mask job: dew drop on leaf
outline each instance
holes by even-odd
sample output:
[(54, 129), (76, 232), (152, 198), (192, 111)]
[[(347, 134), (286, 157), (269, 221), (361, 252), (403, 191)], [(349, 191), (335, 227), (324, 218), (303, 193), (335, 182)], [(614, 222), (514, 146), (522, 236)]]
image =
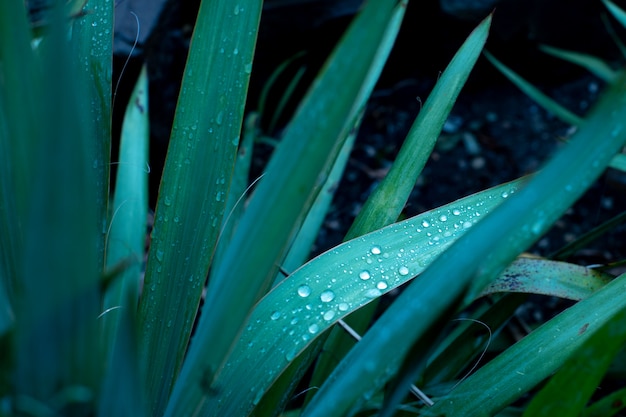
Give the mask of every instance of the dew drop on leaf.
[(297, 290), (298, 295), (301, 297), (308, 297), (311, 293), (311, 289), (309, 286), (305, 285), (301, 285)]
[(280, 318), (281, 314), (279, 311), (274, 311), (271, 315), (271, 317), (270, 315), (271, 320), (276, 320)]
[(318, 325), (314, 323), (315, 324), (311, 324), (308, 328), (309, 333), (314, 334), (318, 332), (319, 331), (319, 327)]
[(375, 246), (371, 248), (371, 253), (375, 255), (377, 255), (381, 254), (381, 248), (379, 246)]
[(335, 297), (335, 293), (334, 292), (330, 290), (325, 290), (320, 296), (320, 298), (322, 302), (328, 302), (332, 301)]
[(372, 288), (374, 289), (370, 289), (365, 292), (365, 297), (370, 298), (374, 298), (378, 297), (382, 294), (380, 290), (377, 288)]
[(323, 314), (323, 319), (327, 321), (329, 321), (333, 319), (335, 315), (335, 311), (331, 310), (329, 310)]
[(363, 280), (367, 280), (371, 278), (370, 272), (366, 270), (364, 270), (359, 273), (359, 278)]
[(388, 286), (387, 282), (381, 281), (377, 283), (377, 289), (381, 290), (385, 290)]
[(399, 274), (403, 276), (405, 276), (409, 274), (409, 269), (405, 266), (401, 266), (398, 271)]
[(343, 312), (348, 310), (349, 306), (347, 303), (341, 303), (338, 305), (338, 309)]

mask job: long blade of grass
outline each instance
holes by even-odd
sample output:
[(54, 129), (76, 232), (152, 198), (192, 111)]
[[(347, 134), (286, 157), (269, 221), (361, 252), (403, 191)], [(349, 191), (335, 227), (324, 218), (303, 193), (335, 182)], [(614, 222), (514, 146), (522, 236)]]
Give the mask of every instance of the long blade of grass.
[(626, 308), (623, 308), (597, 329), (574, 353), (533, 399), (524, 412), (524, 417), (537, 416), (552, 416), (556, 414), (563, 417), (572, 417), (579, 416), (604, 376), (615, 356), (626, 341)]
[[(342, 318), (421, 273), (432, 260), (448, 248), (453, 241), (473, 227), (474, 223), (504, 201), (507, 196), (519, 187), (520, 181), (500, 186), (460, 200), (345, 243), (303, 265), (266, 295), (255, 308), (225, 367), (218, 376), (216, 383), (222, 390), (220, 396), (206, 397), (212, 415), (246, 415), (261, 399), (267, 390), (290, 363), (305, 351), (307, 346)], [(244, 378), (256, 390), (243, 390), (238, 386)]]
[(607, 0), (602, 0), (604, 4), (616, 20), (625, 28), (626, 28), (626, 12), (611, 1)]
[(578, 301), (587, 297), (605, 285), (613, 279), (611, 275), (577, 265), (540, 259), (520, 258), (512, 263), (498, 279), (487, 286), (482, 293), (484, 295), (502, 292), (513, 293), (524, 293), (546, 295)]
[(529, 180), (528, 184), (470, 230), (432, 263), (419, 279), (414, 281), (383, 315), (339, 365), (318, 392), (304, 412), (307, 417), (348, 415), (357, 411), (365, 399), (370, 396), (395, 374), (402, 359), (411, 345), (429, 330), (430, 326), (454, 305), (467, 304), (518, 255), (541, 236), (560, 215), (580, 196), (601, 173), (624, 143), (626, 132), (624, 124), (626, 117), (626, 75), (622, 74), (618, 81), (610, 86), (567, 146), (546, 164), (542, 170)]
[(112, 64), (114, 1), (108, 0), (75, 1), (72, 7), (79, 10), (69, 10), (69, 13), (76, 14), (72, 19), (71, 36), (75, 39), (76, 57), (75, 65), (77, 74), (76, 80), (90, 110), (81, 116), (89, 119), (81, 122), (90, 126), (88, 146), (89, 154), (88, 159), (92, 165), (93, 175), (90, 176), (94, 182), (93, 186), (98, 209), (96, 225), (100, 231), (98, 242), (98, 253), (99, 265), (104, 268), (105, 241), (108, 221), (111, 133), (112, 101)]
[[(100, 231), (95, 226), (99, 207), (95, 201), (95, 188), (90, 153), (89, 134), (94, 128), (86, 114), (88, 100), (77, 87), (75, 66), (65, 31), (65, 21), (60, 7), (54, 7), (45, 41), (38, 51), (38, 60), (26, 59), (34, 65), (33, 69), (24, 69), (23, 77), (31, 77), (6, 87), (7, 95), (24, 94), (33, 105), (16, 122), (25, 124), (26, 129), (10, 130), (24, 136), (12, 136), (11, 141), (25, 140), (14, 166), (15, 178), (27, 187), (18, 194), (19, 217), (22, 222), (23, 244), (20, 256), (20, 290), (15, 302), (16, 324), (14, 352), (15, 358), (15, 391), (22, 404), (31, 400), (43, 402), (61, 414), (73, 407), (89, 407), (99, 388), (100, 367), (102, 362), (98, 341), (99, 269), (97, 243)], [(24, 17), (10, 13), (10, 26), (17, 33), (13, 39), (23, 39), (30, 29), (25, 25)], [(21, 58), (32, 52), (29, 44), (25, 49), (16, 53), (16, 61), (2, 58), (2, 66), (20, 70)], [(89, 392), (90, 398), (73, 398), (61, 394), (77, 391)], [(33, 83), (25, 90), (20, 90), (26, 83)], [(55, 405), (51, 402), (55, 395), (59, 400)], [(37, 124), (37, 129), (27, 128)]]
[(435, 145), (444, 124), (457, 98), (482, 50), (487, 38), (491, 21), (490, 16), (476, 28), (461, 47), (437, 82), (412, 126), (402, 147), (388, 174), (369, 197), (346, 235), (347, 240), (395, 222), (403, 209), (414, 186)]
[[(147, 69), (143, 67), (127, 108), (122, 129), (116, 185), (113, 202), (113, 213), (106, 243), (106, 266), (109, 271), (120, 265), (126, 265), (123, 270), (108, 287), (104, 298), (102, 318), (104, 330), (104, 341), (112, 348), (121, 317), (134, 317), (137, 308), (140, 280), (143, 264), (148, 206), (147, 186), (148, 182), (147, 166), (149, 134), (148, 103), (148, 90)], [(133, 313), (121, 315), (119, 309), (125, 309)], [(125, 306), (124, 300), (131, 303)]]
[(224, 1), (202, 1), (192, 40), (178, 103), (155, 214), (155, 221), (144, 283), (144, 290), (139, 309), (141, 334), (140, 343), (141, 356), (145, 364), (150, 415), (161, 415), (164, 411), (175, 379), (180, 370), (221, 225), (242, 125), (243, 114), (262, 2), (258, 0), (236, 2)]
[[(568, 357), (618, 312), (626, 307), (626, 299), (614, 296), (626, 290), (626, 275), (622, 275), (601, 289), (592, 296), (578, 303), (549, 321), (488, 363), (456, 387), (454, 391), (436, 403), (429, 411), (428, 415), (462, 415), (470, 417), (476, 416), (493, 415), (549, 376), (565, 362)], [(491, 389), (497, 384), (499, 390)]]
[(512, 82), (521, 90), (544, 108), (552, 113), (558, 118), (566, 123), (577, 126), (583, 122), (582, 118), (562, 106), (525, 80), (516, 73), (502, 63), (491, 54), (486, 51), (484, 53), (487, 59)]
[(539, 48), (548, 54), (572, 63), (578, 65), (587, 70), (602, 80), (608, 83), (614, 82), (618, 74), (607, 63), (596, 57), (590, 55), (561, 49), (548, 46), (549, 45), (543, 45)]
[[(209, 285), (196, 336), (168, 409), (168, 413), (192, 410), (204, 404), (202, 399), (212, 392), (214, 380), (254, 304), (270, 287), (291, 241), (323, 183), (332, 163), (364, 102), (369, 96), (382, 66), (374, 64), (382, 53), (381, 42), (393, 44), (394, 36), (388, 36), (388, 25), (391, 18), (400, 19), (407, 4), (403, 1), (390, 0), (367, 4), (348, 30), (296, 112), (269, 164), (265, 174), (253, 196), (223, 261)], [(373, 64), (377, 71), (370, 70)]]
[(571, 256), (578, 251), (608, 232), (614, 229), (626, 221), (626, 210), (596, 227), (565, 246), (550, 256), (550, 258), (557, 260), (564, 260)]
[[(102, 391), (99, 401), (98, 415), (102, 417), (114, 416), (119, 417), (142, 417), (147, 414), (145, 405), (144, 388), (140, 367), (141, 361), (139, 357), (137, 338), (138, 333), (135, 310), (126, 308), (118, 312), (119, 323), (109, 358), (108, 367), (104, 375)], [(135, 294), (126, 294), (126, 298), (122, 297), (120, 304), (127, 306), (136, 304)]]
[(591, 405), (581, 413), (581, 417), (611, 417), (615, 415), (625, 408), (626, 408), (626, 388), (622, 388), (604, 397)]
[[(445, 121), (481, 52), (488, 35), (491, 21), (491, 16), (482, 22), (470, 35), (453, 58), (433, 89), (413, 125), (395, 161), (388, 174), (369, 197), (346, 235), (346, 240), (380, 228), (397, 220), (416, 182), (434, 147)], [(321, 383), (347, 351), (343, 329), (334, 329), (324, 350), (332, 353), (324, 356), (318, 361), (313, 377), (312, 384)], [(371, 321), (377, 305), (373, 303), (346, 319), (347, 323), (358, 331), (363, 331)]]

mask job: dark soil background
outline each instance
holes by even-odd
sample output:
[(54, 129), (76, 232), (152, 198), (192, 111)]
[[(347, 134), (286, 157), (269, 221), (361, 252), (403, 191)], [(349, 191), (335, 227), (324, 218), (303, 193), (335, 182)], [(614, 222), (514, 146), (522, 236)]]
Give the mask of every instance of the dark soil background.
[[(463, 2), (429, 0), (411, 2), (395, 48), (368, 107), (353, 153), (315, 248), (316, 253), (338, 244), (371, 190), (386, 173), (430, 90), (464, 39), (495, 4), (496, 9), (487, 49), (542, 90), (576, 113), (583, 115), (602, 91), (603, 83), (581, 69), (540, 52), (537, 46), (544, 44), (594, 54), (618, 66), (624, 61), (610, 35), (611, 26), (624, 41), (626, 33), (607, 16), (600, 1), (514, 0)], [(486, 60), (481, 58), (456, 104), (428, 164), (420, 178), (402, 215), (409, 217), (467, 195), (535, 171), (575, 130), (541, 108), (501, 76)], [(259, 94), (269, 77), (281, 63), (302, 52), (271, 91), (270, 106), (282, 96), (284, 87), (301, 67), (307, 70), (291, 109), (300, 97), (362, 2), (355, 0), (269, 0), (265, 3), (250, 89), (249, 111), (256, 110)], [(120, 54), (115, 57), (114, 77), (120, 81), (114, 117), (118, 130), (125, 103), (141, 63), (147, 62), (150, 75), (151, 155), (151, 204), (155, 201), (182, 72), (198, 6), (197, 2), (167, 1), (151, 35), (121, 74), (127, 55)], [(531, 251), (546, 256), (625, 209), (626, 178), (623, 173), (609, 170)], [(577, 253), (572, 261), (584, 264), (603, 264), (626, 259), (626, 227), (622, 225), (589, 247)], [(268, 145), (259, 145), (253, 175), (258, 175), (271, 150)], [(280, 137), (280, 127), (265, 134)], [(262, 127), (268, 129), (268, 120), (262, 120)]]

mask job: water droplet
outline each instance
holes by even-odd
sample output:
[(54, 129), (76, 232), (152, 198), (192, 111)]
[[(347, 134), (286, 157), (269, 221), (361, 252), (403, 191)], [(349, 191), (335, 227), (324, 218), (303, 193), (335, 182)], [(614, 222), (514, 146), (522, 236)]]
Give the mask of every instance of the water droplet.
[(430, 226), (430, 223), (427, 221), (425, 219), (422, 223), (422, 225), (425, 229), (426, 228)]
[(218, 202), (222, 200), (222, 198), (223, 192), (219, 191), (216, 194), (216, 201), (218, 201)]
[(172, 321), (170, 319), (167, 324), (167, 326), (169, 329), (172, 325)]
[(233, 51), (233, 55), (238, 55), (239, 51), (238, 52), (238, 48), (235, 48)]
[(223, 121), (223, 117), (224, 117), (223, 111), (220, 111), (217, 116), (216, 119), (216, 123), (219, 125), (221, 125)]
[(170, 198), (169, 196), (165, 196), (164, 198), (164, 202), (165, 206), (171, 206), (172, 203)]
[(453, 215), (457, 216), (461, 214), (460, 210), (456, 209), (455, 208), (452, 212)]
[(293, 318), (290, 322), (291, 325), (294, 325), (298, 323), (298, 319), (297, 318)]
[(157, 250), (156, 253), (156, 258), (158, 262), (162, 262), (163, 261), (164, 253), (162, 250)]
[(371, 248), (371, 253), (375, 255), (379, 255), (381, 252), (381, 248), (379, 246), (375, 246)]
[(308, 297), (311, 293), (311, 288), (307, 285), (301, 285), (297, 290), (298, 295), (301, 297)]
[(469, 221), (467, 221), (463, 223), (463, 227), (466, 228), (470, 228), (472, 225), (473, 224)]
[(244, 70), (247, 74), (250, 74), (252, 70), (252, 63), (249, 63), (245, 65)]
[(409, 269), (405, 266), (401, 266), (398, 271), (399, 274), (403, 276), (404, 276), (408, 275), (409, 271)]
[(325, 290), (320, 296), (320, 298), (322, 302), (328, 302), (332, 301), (335, 297), (335, 293), (334, 292), (330, 290)]
[(359, 273), (359, 278), (363, 280), (367, 280), (371, 278), (369, 271), (365, 270), (364, 270)]
[(508, 198), (509, 194), (509, 192), (508, 191), (504, 191), (501, 193), (501, 197), (504, 198)]
[(443, 222), (447, 221), (447, 216), (443, 214), (439, 217), (439, 220)]
[(370, 298), (374, 298), (378, 297), (382, 294), (380, 290), (377, 288), (373, 288), (375, 289), (370, 289), (365, 292), (365, 297)]
[(349, 306), (347, 303), (341, 303), (338, 305), (338, 309), (343, 312), (348, 310)]
[(319, 331), (319, 327), (318, 325), (314, 323), (315, 324), (311, 324), (308, 328), (309, 333), (314, 334), (318, 332)]
[(275, 320), (279, 319), (281, 315), (280, 311), (275, 311), (270, 315), (271, 320)]
[(380, 290), (385, 290), (388, 286), (387, 282), (381, 281), (377, 283), (376, 287)]
[(237, 3), (237, 5), (235, 5), (234, 12), (233, 10), (234, 15), (238, 15), (240, 11), (240, 7)]
[(328, 321), (332, 320), (335, 316), (335, 311), (331, 310), (328, 311), (323, 314), (323, 319), (327, 321)]
[(177, 216), (175, 216), (173, 220), (174, 220), (175, 223), (179, 223), (179, 217)]
[(285, 355), (285, 359), (289, 362), (290, 362), (295, 358), (296, 354), (296, 350), (295, 349), (288, 351)]

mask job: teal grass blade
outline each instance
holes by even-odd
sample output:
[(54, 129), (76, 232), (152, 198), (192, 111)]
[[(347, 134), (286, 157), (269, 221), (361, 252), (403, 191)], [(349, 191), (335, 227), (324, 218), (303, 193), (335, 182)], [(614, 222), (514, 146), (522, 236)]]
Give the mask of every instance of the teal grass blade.
[(202, 1), (190, 47), (158, 198), (142, 297), (139, 308), (140, 326), (140, 351), (144, 365), (150, 415), (160, 415), (164, 412), (175, 380), (181, 368), (222, 221), (242, 126), (243, 114), (261, 8), (261, 1), (249, 0), (236, 3), (229, 1)]

